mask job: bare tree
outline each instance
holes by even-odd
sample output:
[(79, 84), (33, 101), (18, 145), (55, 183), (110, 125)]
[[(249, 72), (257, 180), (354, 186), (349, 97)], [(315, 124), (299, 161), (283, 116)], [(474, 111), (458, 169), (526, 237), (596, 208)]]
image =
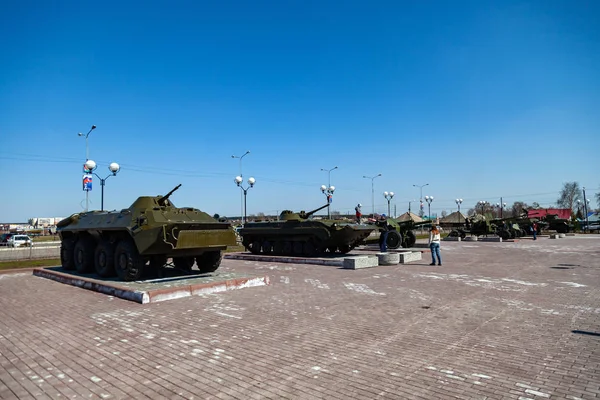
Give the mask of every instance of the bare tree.
[(572, 210), (576, 201), (582, 199), (582, 191), (578, 182), (565, 182), (558, 198), (557, 203), (559, 207), (571, 209)]
[(531, 207), (524, 202), (518, 201), (514, 202), (511, 208), (512, 214), (512, 216), (521, 216), (524, 212), (524, 210), (528, 209)]
[(444, 219), (447, 215), (447, 211), (444, 210), (441, 212), (441, 215)]

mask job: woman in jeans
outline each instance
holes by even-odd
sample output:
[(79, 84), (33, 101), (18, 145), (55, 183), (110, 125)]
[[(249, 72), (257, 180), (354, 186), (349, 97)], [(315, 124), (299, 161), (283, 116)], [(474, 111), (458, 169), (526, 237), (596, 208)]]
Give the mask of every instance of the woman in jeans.
[(432, 226), (430, 230), (429, 239), (429, 246), (431, 251), (432, 261), (431, 265), (436, 265), (436, 255), (437, 257), (437, 265), (442, 265), (440, 250), (440, 233), (437, 226)]

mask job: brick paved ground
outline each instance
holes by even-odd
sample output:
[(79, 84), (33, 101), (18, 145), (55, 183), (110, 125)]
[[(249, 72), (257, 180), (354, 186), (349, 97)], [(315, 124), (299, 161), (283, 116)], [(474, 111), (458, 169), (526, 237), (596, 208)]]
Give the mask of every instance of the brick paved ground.
[(397, 398), (416, 399), (461, 398), (521, 399), (570, 398), (594, 399), (600, 396), (600, 238), (570, 237), (558, 240), (525, 240), (515, 243), (448, 242), (442, 244), (443, 267), (428, 266), (429, 259), (407, 265), (360, 270), (344, 270), (336, 267), (223, 260), (224, 271), (269, 274), (272, 284), (268, 286), (142, 305), (50, 281), (27, 273), (0, 275), (0, 398), (91, 398), (300, 399)]

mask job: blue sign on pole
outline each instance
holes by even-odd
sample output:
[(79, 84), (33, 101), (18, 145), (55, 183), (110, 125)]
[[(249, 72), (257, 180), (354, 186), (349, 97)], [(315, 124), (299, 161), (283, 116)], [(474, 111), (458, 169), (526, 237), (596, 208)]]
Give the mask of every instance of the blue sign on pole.
[(91, 191), (92, 189), (92, 175), (90, 174), (86, 174), (84, 175), (83, 176), (83, 191)]

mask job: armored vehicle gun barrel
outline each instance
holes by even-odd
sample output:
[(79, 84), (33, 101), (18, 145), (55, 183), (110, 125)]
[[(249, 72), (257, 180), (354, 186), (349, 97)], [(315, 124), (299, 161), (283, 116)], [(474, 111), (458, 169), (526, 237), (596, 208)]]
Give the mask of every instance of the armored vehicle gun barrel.
[(309, 219), (312, 215), (321, 210), (329, 206), (329, 204), (325, 204), (325, 205), (313, 210), (309, 211), (310, 212), (300, 211), (299, 213), (295, 213), (289, 210), (284, 210), (280, 215), (280, 219), (285, 220), (283, 221), (301, 220), (305, 220)]
[(159, 206), (164, 206), (169, 197), (178, 189), (183, 185), (181, 184), (179, 184), (165, 195), (166, 196), (161, 197), (157, 202), (158, 202)]

